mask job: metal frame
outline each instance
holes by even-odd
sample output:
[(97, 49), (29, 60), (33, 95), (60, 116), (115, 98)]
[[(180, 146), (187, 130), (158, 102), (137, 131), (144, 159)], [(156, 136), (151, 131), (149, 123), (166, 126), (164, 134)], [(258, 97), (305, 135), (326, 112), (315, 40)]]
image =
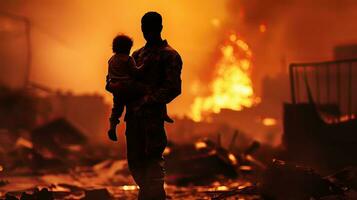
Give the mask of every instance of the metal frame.
[[(314, 74), (316, 81), (315, 88), (316, 86), (316, 98), (314, 103), (320, 104), (321, 93), (326, 93), (327, 102), (331, 102), (331, 91), (330, 91), (332, 87), (330, 78), (332, 74), (330, 72), (332, 67), (336, 67), (336, 99), (338, 106), (340, 106), (341, 100), (341, 77), (341, 66), (346, 66), (347, 68), (347, 84), (346, 91), (347, 89), (347, 113), (350, 118), (352, 115), (352, 108), (353, 104), (352, 100), (353, 96), (352, 85), (353, 76), (352, 75), (353, 71), (352, 67), (357, 67), (357, 59), (350, 59), (331, 61), (322, 62), (304, 63), (293, 63), (289, 65), (289, 70), (291, 90), (291, 99), (293, 104), (300, 103), (300, 84), (299, 82), (301, 78), (299, 74), (301, 68), (305, 79), (306, 77), (306, 69), (310, 68), (314, 69)], [(319, 75), (324, 74), (322, 73), (326, 73), (325, 77), (321, 78), (325, 80), (320, 80)], [(327, 85), (325, 86), (326, 91), (323, 91), (324, 88), (319, 87), (323, 84)]]

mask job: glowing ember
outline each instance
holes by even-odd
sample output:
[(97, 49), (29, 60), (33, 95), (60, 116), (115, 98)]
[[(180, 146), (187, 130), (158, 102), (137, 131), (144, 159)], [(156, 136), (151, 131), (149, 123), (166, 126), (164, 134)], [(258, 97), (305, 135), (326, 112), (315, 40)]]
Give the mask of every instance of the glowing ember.
[(340, 121), (343, 122), (350, 121), (348, 120), (355, 119), (356, 118), (354, 114), (350, 115), (345, 115), (340, 117)]
[(57, 184), (56, 183), (55, 187), (53, 187), (52, 186), (51, 191), (56, 192), (65, 192), (69, 193), (71, 190), (68, 188), (63, 187)]
[(238, 163), (237, 159), (236, 159), (235, 155), (234, 155), (231, 153), (229, 153), (228, 157), (231, 162), (233, 165), (237, 165)]
[(216, 65), (215, 77), (209, 86), (210, 92), (209, 96), (202, 97), (200, 96), (196, 97), (192, 105), (190, 116), (195, 121), (202, 121), (204, 117), (211, 113), (219, 113), (224, 108), (230, 109), (238, 111), (243, 109), (245, 107), (252, 107), (258, 100), (254, 95), (251, 78), (250, 77), (252, 63), (251, 63), (252, 53), (248, 45), (235, 34), (231, 34), (228, 40), (221, 48), (221, 56)]
[(265, 33), (267, 29), (266, 25), (262, 24), (259, 26), (259, 30), (261, 33)]
[(264, 118), (262, 121), (263, 125), (266, 126), (275, 126), (277, 124), (277, 120), (273, 118)]
[(171, 152), (171, 148), (170, 147), (166, 147), (163, 153), (163, 155), (169, 155)]
[(329, 124), (333, 124), (337, 123), (344, 122), (351, 120), (356, 119), (356, 115), (354, 114), (350, 115), (343, 115), (338, 117), (332, 116), (321, 115), (321, 116), (325, 122)]
[(251, 171), (252, 169), (252, 167), (248, 165), (243, 165), (239, 167), (240, 170), (245, 171)]
[(81, 151), (82, 147), (81, 145), (70, 145), (66, 147), (70, 150), (70, 151), (77, 152)]
[(17, 140), (15, 145), (18, 147), (25, 147), (31, 149), (33, 148), (33, 146), (32, 142), (22, 137), (19, 137)]
[(134, 185), (125, 185), (123, 187), (122, 185), (122, 189), (125, 191), (139, 190), (137, 189), (139, 189), (138, 186)]
[(221, 185), (223, 186), (219, 186), (215, 189), (218, 191), (226, 191), (230, 189), (226, 186)]
[(202, 141), (199, 141), (195, 143), (195, 147), (197, 150), (207, 148), (207, 144), (206, 143)]
[(4, 169), (3, 166), (0, 165), (0, 171), (1, 173)]

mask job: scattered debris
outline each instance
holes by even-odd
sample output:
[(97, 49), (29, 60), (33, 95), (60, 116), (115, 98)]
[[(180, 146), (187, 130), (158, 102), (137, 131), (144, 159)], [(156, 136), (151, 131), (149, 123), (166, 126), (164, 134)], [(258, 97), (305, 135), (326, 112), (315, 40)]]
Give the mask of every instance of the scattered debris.
[(93, 170), (101, 177), (112, 177), (116, 174), (120, 174), (130, 176), (130, 173), (128, 169), (127, 161), (125, 160), (105, 160), (93, 166)]
[(316, 173), (311, 169), (298, 166), (292, 165), (283, 161), (275, 159), (265, 172), (263, 178), (260, 189), (263, 197), (269, 199), (285, 200), (286, 199), (312, 199), (310, 198), (318, 199), (325, 196), (334, 195), (344, 195), (344, 190), (333, 183), (327, 179), (322, 177)]
[(168, 180), (171, 183), (182, 185), (194, 184), (197, 185), (206, 185), (216, 181), (218, 177), (236, 178), (239, 175), (237, 170), (238, 160), (234, 154), (217, 145), (212, 141), (206, 138), (204, 138), (191, 145), (174, 145), (170, 147), (170, 153), (166, 155)]
[(40, 191), (38, 188), (35, 188), (32, 194), (29, 194), (25, 192), (22, 193), (20, 199), (19, 199), (14, 195), (7, 193), (5, 196), (5, 200), (54, 200), (53, 193), (46, 188), (42, 188)]
[(349, 189), (353, 189), (357, 191), (357, 167), (353, 167), (351, 166), (343, 169), (327, 177), (330, 181), (338, 185), (343, 188)]
[(34, 148), (35, 148), (41, 151), (50, 151), (48, 152), (55, 155), (52, 156), (58, 156), (62, 157), (70, 152), (70, 148), (69, 147), (75, 145), (81, 145), (85, 143), (86, 139), (83, 133), (68, 121), (63, 118), (58, 119), (48, 123), (33, 130), (31, 135)]
[(0, 180), (0, 187), (7, 185), (9, 182), (10, 181), (4, 180)]
[(5, 200), (20, 200), (15, 196), (11, 195), (7, 193), (5, 196)]
[(87, 190), (85, 192), (85, 197), (81, 200), (111, 200), (112, 198), (110, 194), (107, 189), (103, 188), (99, 189), (97, 189)]
[[(52, 121), (34, 129), (31, 133), (31, 139), (33, 150), (31, 151), (33, 155), (32, 158), (34, 169), (53, 168), (69, 168), (70, 166), (74, 166), (79, 163), (84, 159), (86, 154), (83, 154), (83, 146), (86, 142), (86, 138), (83, 133), (68, 121), (64, 118), (60, 118)], [(26, 141), (22, 140), (21, 145), (27, 147), (30, 145), (30, 141)]]
[(258, 196), (259, 194), (258, 187), (254, 185), (255, 186), (239, 187), (239, 188), (226, 191), (219, 192), (219, 194), (216, 194), (215, 197), (212, 198), (212, 200), (223, 200), (229, 198), (227, 197), (231, 197), (241, 195), (245, 195)]

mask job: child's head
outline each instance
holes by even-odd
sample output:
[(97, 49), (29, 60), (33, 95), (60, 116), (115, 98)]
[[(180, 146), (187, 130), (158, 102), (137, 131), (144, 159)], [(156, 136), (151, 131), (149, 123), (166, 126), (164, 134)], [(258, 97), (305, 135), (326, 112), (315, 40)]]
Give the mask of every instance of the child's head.
[(131, 48), (133, 44), (133, 40), (129, 37), (123, 34), (119, 35), (118, 35), (113, 39), (112, 48), (113, 52), (116, 53), (126, 54), (129, 55), (130, 53)]

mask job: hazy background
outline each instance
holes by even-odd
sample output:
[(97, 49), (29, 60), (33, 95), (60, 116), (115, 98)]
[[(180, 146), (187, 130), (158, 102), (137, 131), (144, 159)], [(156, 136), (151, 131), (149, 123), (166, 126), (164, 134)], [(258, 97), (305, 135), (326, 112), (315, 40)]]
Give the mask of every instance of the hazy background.
[[(111, 96), (105, 93), (104, 88), (107, 61), (111, 54), (111, 40), (117, 33), (125, 33), (134, 38), (134, 50), (145, 44), (140, 29), (140, 20), (143, 14), (148, 11), (157, 11), (163, 15), (164, 30), (163, 37), (168, 40), (170, 44), (180, 52), (184, 61), (184, 66), (182, 74), (183, 84), (183, 94), (171, 104), (169, 109), (172, 114), (182, 115), (189, 112), (189, 107), (193, 101), (195, 94), (191, 88), (199, 81), (205, 83), (210, 81), (210, 75), (214, 68), (214, 59), (219, 45), (229, 32), (237, 32), (252, 47), (254, 60), (253, 77), (254, 86), (259, 96), (262, 78), (267, 75), (271, 76), (285, 69), (286, 64), (293, 61), (315, 61), (332, 59), (332, 49), (336, 44), (357, 43), (357, 26), (355, 22), (357, 18), (357, 3), (353, 0), (220, 0), (150, 0), (102, 0), (0, 0), (0, 10), (27, 17), (31, 23), (32, 55), (33, 53), (30, 80), (47, 86), (53, 89), (70, 90), (76, 93), (94, 93), (105, 94), (109, 103)], [(199, 84), (200, 89), (204, 90), (207, 84)], [(266, 28), (264, 33), (260, 28), (263, 24)], [(18, 77), (23, 69), (19, 67)], [(11, 48), (23, 48), (15, 46)]]

